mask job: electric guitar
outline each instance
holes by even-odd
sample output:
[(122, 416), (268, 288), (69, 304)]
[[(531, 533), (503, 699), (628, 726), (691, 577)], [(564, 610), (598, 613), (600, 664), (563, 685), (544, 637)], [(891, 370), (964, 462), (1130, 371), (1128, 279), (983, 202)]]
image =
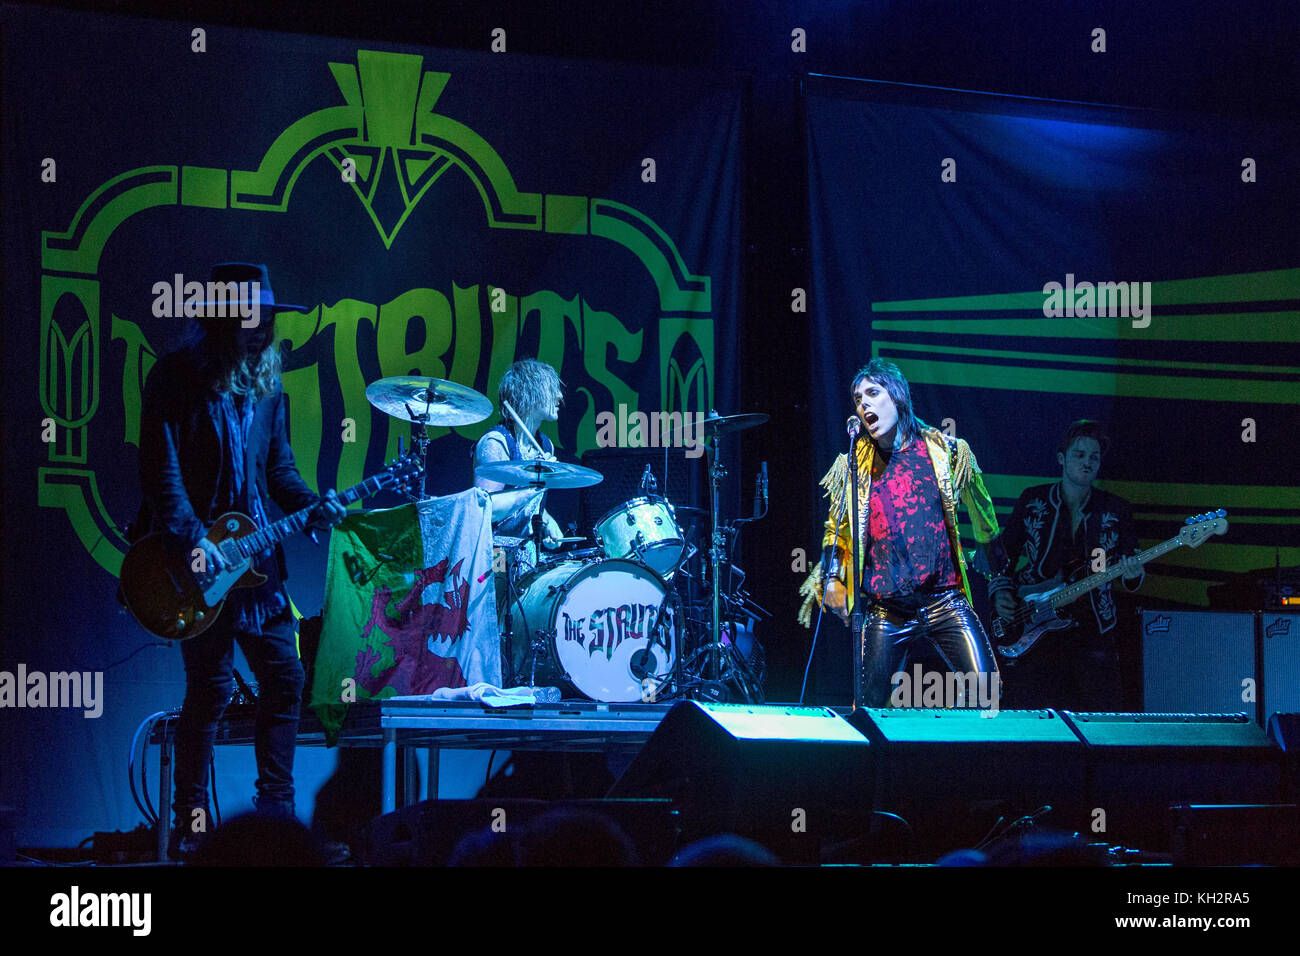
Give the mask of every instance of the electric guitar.
[[(149, 534), (133, 544), (123, 559), (120, 577), (122, 599), (136, 620), (155, 636), (170, 640), (184, 640), (202, 633), (216, 621), (232, 588), (259, 587), (267, 578), (252, 567), (255, 557), (285, 538), (305, 528), (317, 506), (308, 507), (259, 529), (246, 514), (231, 511), (216, 520), (206, 535), (220, 553), (227, 566), (220, 571), (209, 568), (206, 554), (197, 549), (189, 554), (180, 554), (166, 545), (162, 533)], [(395, 485), (404, 484), (424, 470), (421, 459), (406, 454), (375, 475), (337, 495), (338, 502), (344, 506)]]
[[(1023, 587), (1018, 593), (1023, 602), (1016, 607), (1011, 621), (1005, 621), (995, 612), (991, 627), (998, 655), (1010, 663), (1022, 657), (1046, 633), (1075, 626), (1075, 622), (1058, 614), (1058, 609), (1120, 576), (1123, 572), (1122, 565), (1116, 564), (1106, 570), (1094, 573), (1072, 583), (1065, 583), (1061, 574), (1041, 583)], [(1196, 547), (1211, 536), (1225, 533), (1228, 527), (1225, 510), (1187, 518), (1185, 527), (1176, 536), (1137, 554), (1138, 561), (1144, 564), (1181, 546)]]

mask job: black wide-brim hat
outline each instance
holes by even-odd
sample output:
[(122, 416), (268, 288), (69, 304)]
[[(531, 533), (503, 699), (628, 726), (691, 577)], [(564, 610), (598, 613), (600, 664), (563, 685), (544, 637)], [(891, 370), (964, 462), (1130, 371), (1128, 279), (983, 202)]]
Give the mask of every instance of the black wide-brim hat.
[[(308, 312), (306, 306), (276, 302), (269, 279), (269, 272), (266, 264), (227, 262), (212, 266), (209, 283), (235, 283), (239, 296), (222, 301), (206, 301), (200, 304), (203, 310), (223, 309), (227, 310), (256, 301), (260, 310), (269, 310), (272, 314), (285, 311)], [(248, 283), (257, 283), (257, 297), (244, 296)], [(217, 316), (204, 314), (201, 318), (213, 318)]]

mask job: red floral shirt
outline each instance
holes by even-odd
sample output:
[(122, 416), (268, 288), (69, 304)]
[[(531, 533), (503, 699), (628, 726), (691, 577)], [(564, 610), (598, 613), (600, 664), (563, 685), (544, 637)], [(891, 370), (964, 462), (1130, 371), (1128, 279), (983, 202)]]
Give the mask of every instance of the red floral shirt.
[(961, 586), (945, 524), (941, 494), (925, 441), (916, 437), (905, 447), (891, 454), (876, 454), (873, 465), (869, 523), (868, 566), (865, 591), (876, 598), (901, 597), (917, 592), (933, 592)]

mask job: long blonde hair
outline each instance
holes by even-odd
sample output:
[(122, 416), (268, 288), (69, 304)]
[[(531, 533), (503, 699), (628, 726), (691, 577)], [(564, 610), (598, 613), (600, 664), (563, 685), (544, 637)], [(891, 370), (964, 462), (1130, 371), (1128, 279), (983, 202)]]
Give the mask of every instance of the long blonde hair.
[[(553, 367), (536, 359), (528, 358), (517, 361), (506, 370), (498, 386), (498, 402), (508, 402), (520, 416), (526, 418), (532, 412), (547, 405), (552, 396), (557, 396), (559, 403), (563, 404), (562, 382)], [(502, 422), (509, 425), (510, 421), (502, 406), (501, 412)]]

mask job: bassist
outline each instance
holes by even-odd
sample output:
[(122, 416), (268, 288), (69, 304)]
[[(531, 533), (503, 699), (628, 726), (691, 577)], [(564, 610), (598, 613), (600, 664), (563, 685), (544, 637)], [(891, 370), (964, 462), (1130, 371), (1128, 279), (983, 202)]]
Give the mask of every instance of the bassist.
[[(1136, 592), (1144, 577), (1143, 565), (1133, 556), (1139, 545), (1128, 501), (1093, 486), (1109, 442), (1102, 424), (1084, 419), (1069, 426), (1058, 448), (1057, 460), (1062, 469), (1061, 482), (1030, 487), (1021, 494), (1000, 538), (1008, 558), (1007, 575), (991, 579), (989, 590), (994, 610), (1005, 621), (1010, 621), (1018, 605), (1017, 590), (1038, 586), (1081, 566), (1085, 572), (1100, 569), (1098, 559), (1103, 550), (1107, 567), (1122, 563), (1124, 589)], [(1109, 582), (1062, 609), (1078, 626), (1046, 635), (1006, 674), (1006, 706), (1024, 709), (1053, 708), (1086, 711), (1117, 711), (1124, 708), (1116, 637), (1125, 624)]]

